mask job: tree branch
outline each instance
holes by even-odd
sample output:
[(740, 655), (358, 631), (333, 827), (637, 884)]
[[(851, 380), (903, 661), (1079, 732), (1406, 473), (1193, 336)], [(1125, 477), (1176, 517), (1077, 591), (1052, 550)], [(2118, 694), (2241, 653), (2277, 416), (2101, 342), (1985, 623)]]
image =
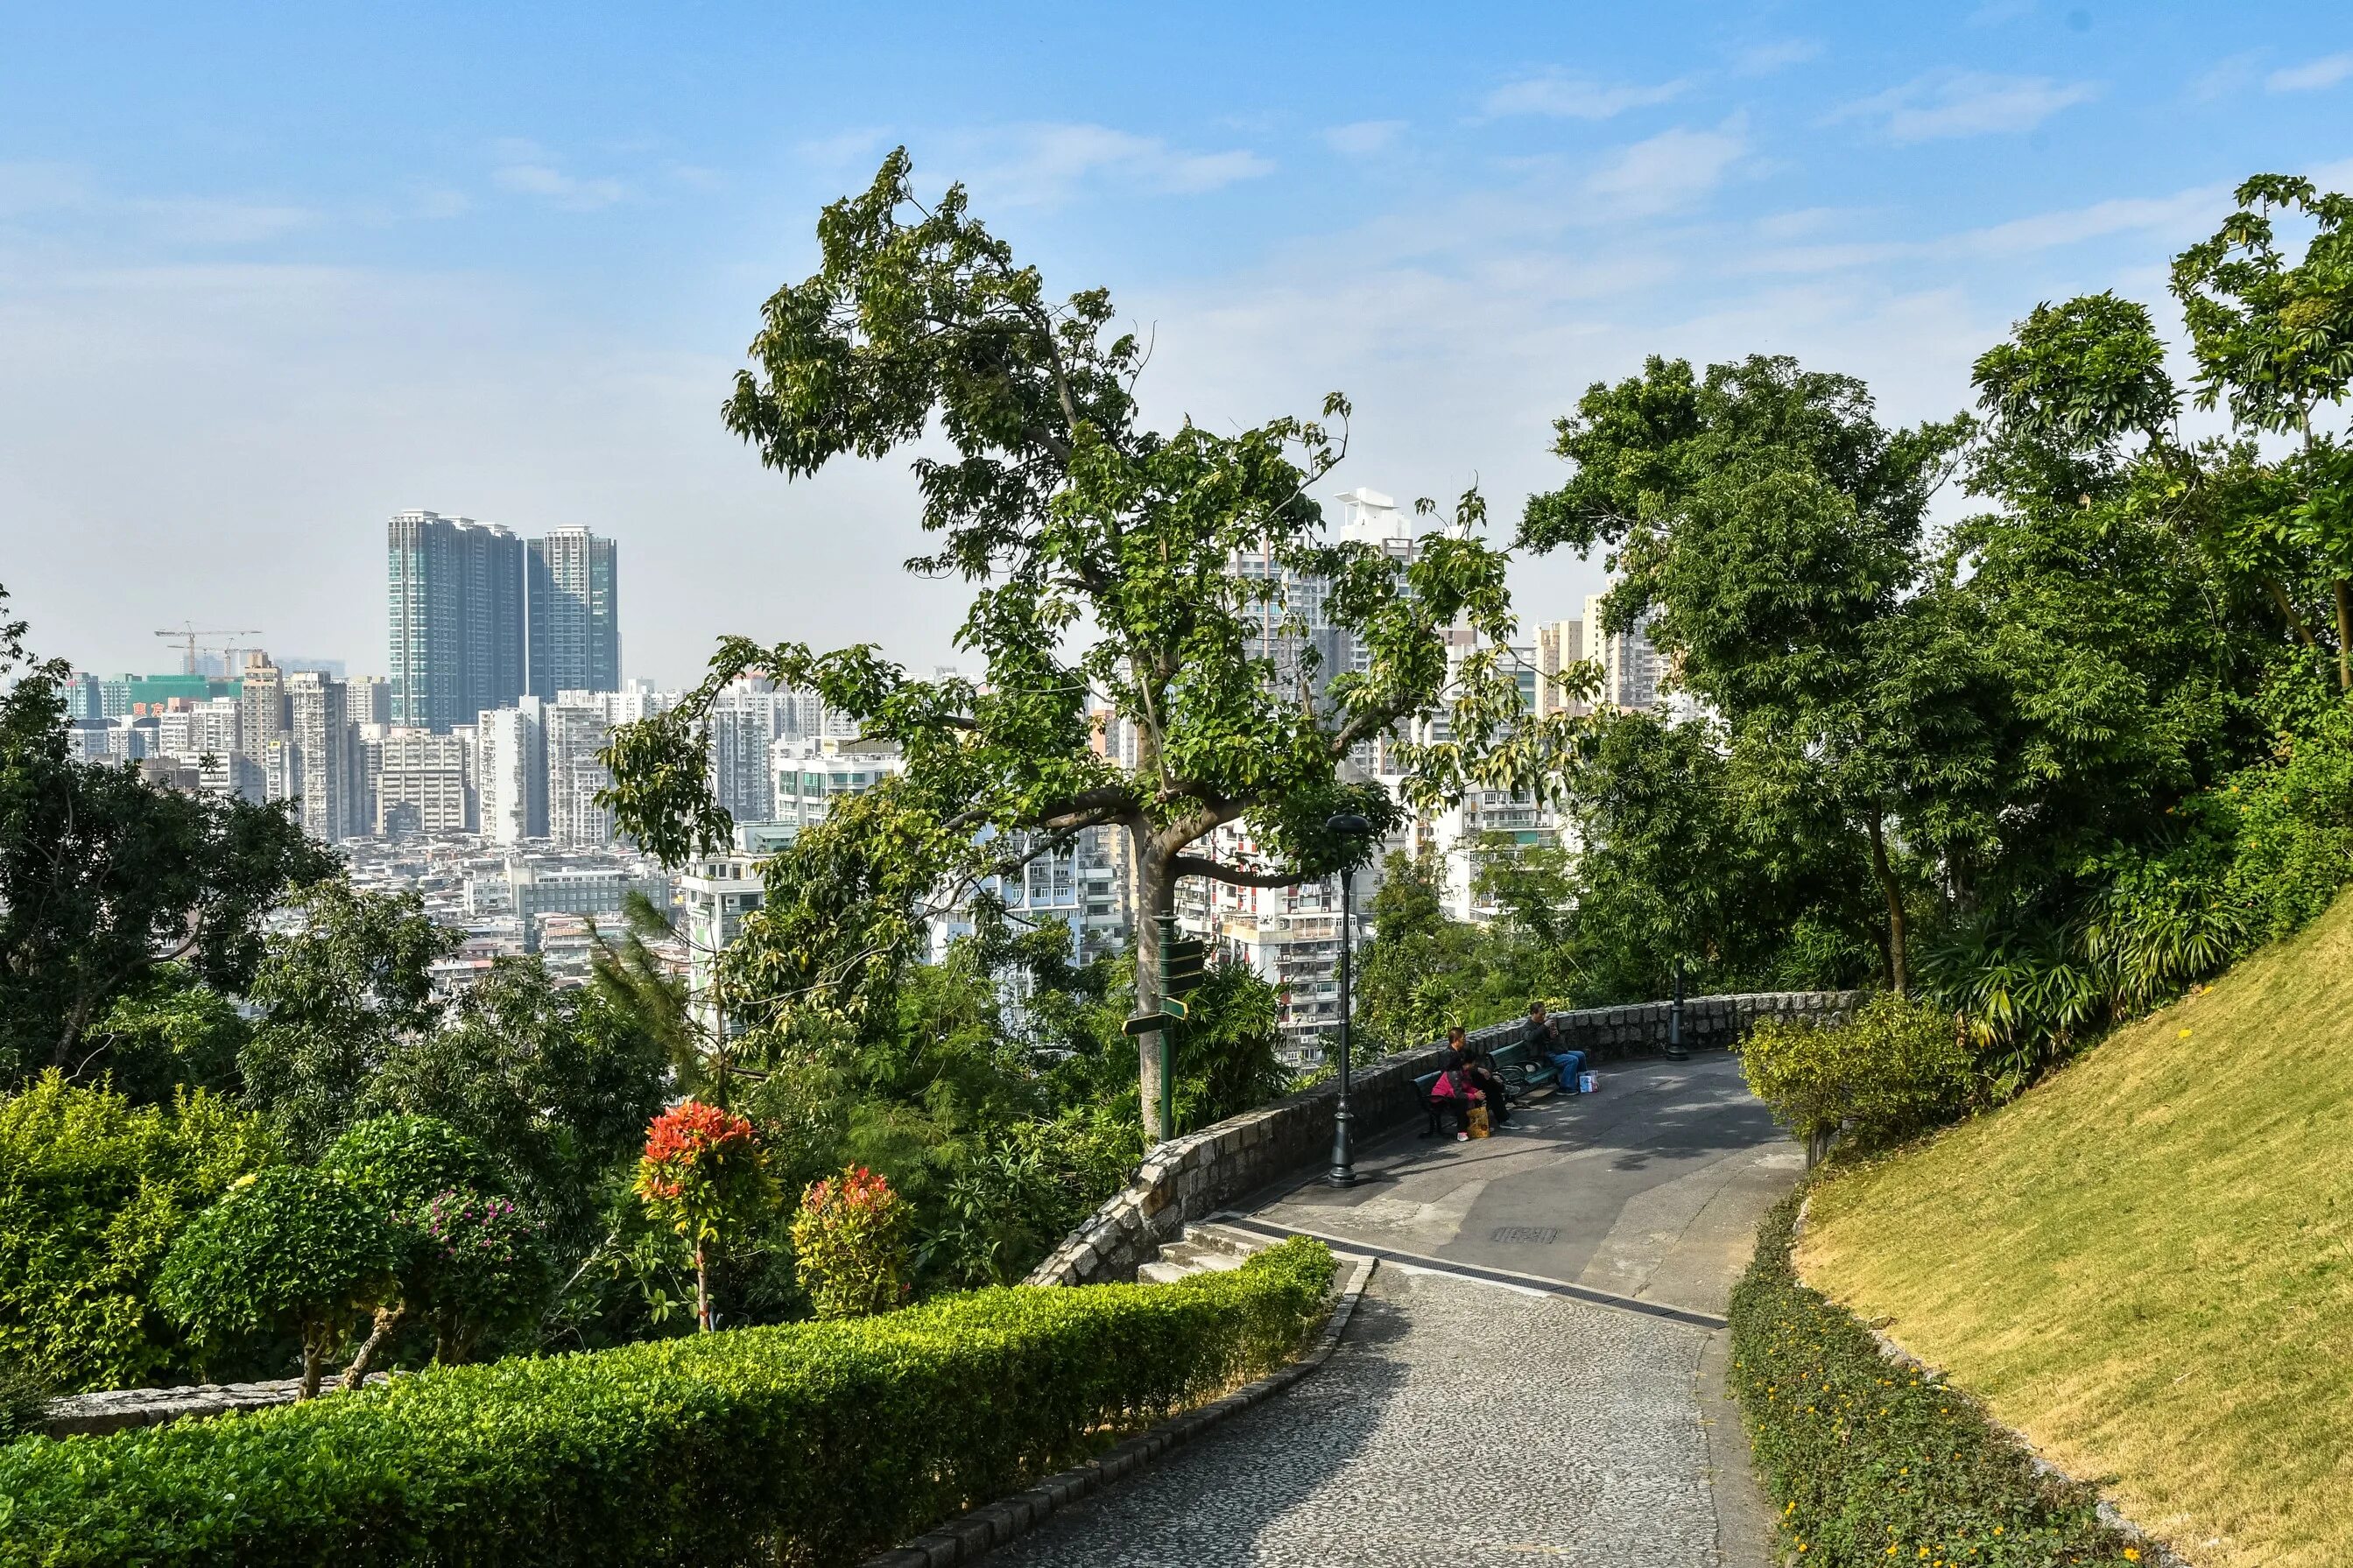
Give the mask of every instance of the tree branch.
[(1201, 876), (1233, 886), (1265, 888), (1291, 887), (1320, 879), (1291, 867), (1262, 871), (1230, 866), (1203, 857), (1178, 855), (1171, 861), (1170, 869), (1173, 877)]

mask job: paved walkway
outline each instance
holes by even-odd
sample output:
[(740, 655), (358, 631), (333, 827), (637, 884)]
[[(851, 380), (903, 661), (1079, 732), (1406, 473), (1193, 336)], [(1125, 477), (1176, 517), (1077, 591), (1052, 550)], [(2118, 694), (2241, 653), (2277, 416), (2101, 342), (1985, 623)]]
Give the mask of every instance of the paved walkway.
[[(1763, 1568), (1770, 1524), (1745, 1468), (1745, 1444), (1719, 1393), (1723, 1334), (1707, 1327), (1746, 1260), (1757, 1218), (1795, 1176), (1802, 1160), (1741, 1087), (1735, 1061), (1714, 1053), (1683, 1064), (1645, 1063), (1605, 1073), (1602, 1094), (1525, 1110), (1525, 1125), (1486, 1142), (1417, 1141), (1409, 1131), (1366, 1152), (1364, 1184), (1345, 1193), (1309, 1184), (1250, 1205), (1250, 1218), (1435, 1259), (1435, 1269), (1383, 1262), (1342, 1348), (1319, 1373), (991, 1557), (996, 1564), (1090, 1568), (1234, 1563), (1335, 1568), (1522, 1563), (1533, 1558), (1614, 1568)], [(1445, 1264), (1497, 1268), (1681, 1310), (1694, 1322), (1445, 1271)]]

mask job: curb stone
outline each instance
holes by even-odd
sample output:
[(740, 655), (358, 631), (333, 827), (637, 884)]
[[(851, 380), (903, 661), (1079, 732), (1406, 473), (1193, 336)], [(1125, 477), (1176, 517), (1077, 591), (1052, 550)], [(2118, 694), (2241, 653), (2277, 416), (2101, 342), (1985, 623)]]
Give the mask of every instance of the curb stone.
[(1358, 1254), (1337, 1254), (1350, 1270), (1314, 1344), (1295, 1361), (1224, 1397), (1172, 1417), (1121, 1443), (1093, 1459), (1040, 1481), (1026, 1490), (972, 1510), (944, 1525), (897, 1548), (865, 1559), (859, 1568), (939, 1568), (973, 1560), (1034, 1530), (1052, 1515), (1202, 1435), (1228, 1418), (1283, 1390), (1322, 1366), (1338, 1346), (1378, 1260)]

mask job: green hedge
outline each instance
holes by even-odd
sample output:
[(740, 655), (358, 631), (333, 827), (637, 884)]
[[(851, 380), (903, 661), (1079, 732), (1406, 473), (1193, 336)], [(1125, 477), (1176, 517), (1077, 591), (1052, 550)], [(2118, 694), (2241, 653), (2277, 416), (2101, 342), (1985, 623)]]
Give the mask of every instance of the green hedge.
[(25, 1439), (0, 1451), (0, 1563), (845, 1563), (1074, 1463), (1136, 1428), (1289, 1359), (1320, 1315), (1334, 1264), (1321, 1244), (1293, 1240), (1237, 1269), (1164, 1286), (987, 1289), (867, 1320), (739, 1330), (600, 1352), (433, 1370), (383, 1387), (270, 1412), (94, 1437)]
[(1734, 1291), (1730, 1310), (1732, 1383), (1744, 1410), (1758, 1469), (1777, 1504), (1797, 1562), (1831, 1568), (1910, 1563), (1953, 1568), (2040, 1568), (2061, 1564), (2131, 1564), (2129, 1542), (2097, 1521), (2095, 1490), (2036, 1473), (2029, 1454), (1961, 1392), (1886, 1359), (1863, 1324), (1798, 1279), (1790, 1258), (1799, 1193), (1773, 1210), (1761, 1228), (1755, 1260)]

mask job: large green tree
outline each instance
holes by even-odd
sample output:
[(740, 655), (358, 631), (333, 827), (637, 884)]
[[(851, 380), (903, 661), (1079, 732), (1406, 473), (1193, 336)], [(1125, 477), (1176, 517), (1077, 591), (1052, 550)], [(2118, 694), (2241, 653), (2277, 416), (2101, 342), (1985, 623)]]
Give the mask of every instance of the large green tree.
[(1559, 428), (1556, 452), (1576, 466), (1567, 485), (1529, 501), (1519, 537), (1531, 549), (1602, 550), (1621, 579), (1608, 599), (1607, 627), (1620, 631), (1642, 621), (1687, 688), (1720, 711), (1746, 788), (1772, 797), (1826, 802), (1868, 867), (1883, 904), (1881, 943), (1890, 983), (1907, 983), (1907, 904), (1897, 832), (1962, 790), (1988, 761), (1988, 740), (1971, 698), (1981, 666), (1944, 619), (1918, 612), (1925, 510), (1968, 426), (1958, 421), (1891, 432), (1879, 424), (1867, 389), (1852, 378), (1801, 370), (1791, 359), (1756, 356), (1695, 375), (1688, 363), (1651, 358), (1641, 377), (1591, 387)]
[[(731, 965), (733, 1007), (762, 1028), (860, 1027), (881, 1005), (922, 937), (925, 909), (1092, 826), (1125, 835), (1141, 929), (1133, 992), (1139, 1010), (1157, 1012), (1163, 995), (1153, 922), (1171, 914), (1181, 878), (1277, 887), (1319, 877), (1360, 850), (1326, 835), (1325, 819), (1345, 809), (1386, 826), (1398, 809), (1382, 790), (1343, 774), (1351, 748), (1415, 715), (1449, 706), (1452, 739), (1412, 751), (1413, 793), (1436, 799), (1471, 778), (1526, 788), (1541, 771), (1547, 733), (1531, 725), (1503, 653), (1513, 629), (1503, 554), (1480, 541), (1477, 498), (1402, 571), (1370, 547), (1332, 542), (1310, 490), (1343, 456), (1346, 404), (1335, 395), (1320, 421), (1283, 418), (1229, 436), (1187, 421), (1167, 431), (1145, 424), (1134, 393), (1146, 352), (1100, 289), (1052, 299), (1040, 275), (968, 213), (961, 186), (930, 205), (918, 202), (903, 151), (887, 159), (870, 189), (825, 209), (818, 272), (775, 293), (724, 416), (768, 466), (800, 478), (843, 456), (873, 458), (913, 447), (923, 525), (940, 546), (909, 568), (974, 584), (957, 641), (983, 668), (977, 676), (917, 680), (866, 646), (822, 655), (795, 643), (723, 642), (704, 685), (679, 709), (618, 732), (607, 752), (621, 826), (671, 862), (721, 838), (726, 820), (711, 794), (696, 725), (724, 683), (749, 670), (808, 688), (904, 753), (905, 774), (841, 809), (771, 863), (766, 906), (748, 921)], [(1352, 638), (1357, 668), (1324, 669), (1303, 646), (1303, 606), (1282, 600), (1283, 572), (1324, 581), (1324, 617)], [(1260, 852), (1255, 867), (1219, 860), (1199, 847), (1225, 825), (1240, 825)], [(1451, 672), (1441, 629), (1460, 622), (1483, 645)], [(1146, 1120), (1157, 1118), (1157, 1058), (1147, 1038), (1138, 1061)], [(1104, 743), (1109, 725), (1133, 726), (1133, 766)], [(1273, 568), (1254, 577), (1235, 570), (1245, 552)]]
[(142, 990), (166, 964), (222, 993), (242, 992), (262, 957), (262, 918), (294, 886), (327, 874), (333, 863), (327, 850), (307, 839), (285, 806), (155, 788), (128, 766), (79, 762), (69, 752), (62, 688), (68, 667), (27, 652), (25, 622), (7, 619), (0, 593), (0, 1083), (14, 1086), (46, 1066), (85, 1079), (107, 1070), (112, 1035), (91, 1032), (117, 998)]

